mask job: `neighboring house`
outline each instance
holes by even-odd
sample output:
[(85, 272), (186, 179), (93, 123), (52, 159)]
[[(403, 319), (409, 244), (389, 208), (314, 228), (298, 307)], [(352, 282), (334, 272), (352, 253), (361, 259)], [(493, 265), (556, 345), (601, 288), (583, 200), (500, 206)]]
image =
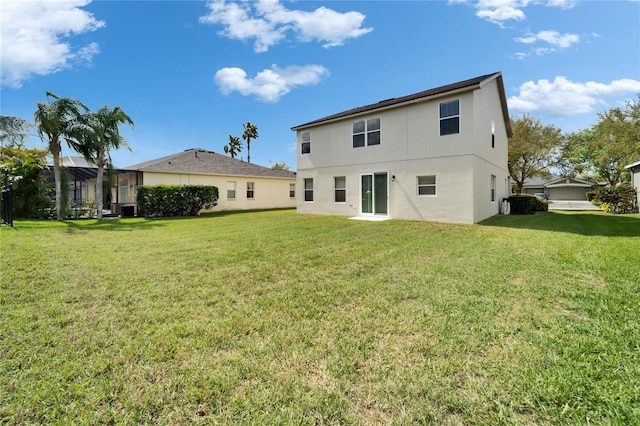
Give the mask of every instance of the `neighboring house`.
[(362, 218), (390, 218), (465, 223), (476, 223), (499, 213), (502, 199), (510, 194), (510, 182), (507, 164), (508, 138), (511, 132), (502, 74), (498, 72), (452, 84), (348, 110), (293, 127), (297, 134), (298, 212), (307, 213), (352, 216)]
[[(68, 173), (69, 179), (69, 199), (73, 202), (78, 205), (89, 202), (95, 201), (95, 181), (97, 174), (97, 167), (93, 164), (88, 162), (84, 157), (78, 156), (62, 156), (60, 163), (61, 167)], [(109, 203), (111, 199), (111, 195), (108, 190), (109, 188), (105, 171), (105, 189), (103, 192), (105, 197), (104, 204), (106, 210), (110, 209)], [(48, 161), (47, 165), (51, 173), (49, 179), (53, 182), (53, 163)], [(93, 184), (87, 185), (88, 181)]]
[(637, 195), (636, 199), (637, 203), (637, 208), (640, 209), (640, 161), (635, 162), (624, 167), (630, 170), (631, 174), (631, 184), (636, 190)]
[(587, 201), (586, 193), (598, 187), (598, 184), (579, 178), (562, 177), (555, 175), (547, 177), (537, 177), (525, 181), (523, 187), (523, 193), (530, 194), (545, 194), (546, 198), (550, 200), (580, 200)]
[[(218, 205), (207, 211), (240, 210), (282, 208), (293, 208), (296, 204), (295, 195), (296, 173), (285, 170), (277, 170), (246, 162), (199, 148), (192, 148), (182, 152), (120, 169), (115, 170), (111, 191), (105, 191), (112, 213), (126, 215), (137, 214), (136, 190), (138, 186), (167, 184), (174, 185), (203, 185), (216, 186), (219, 191)], [(95, 200), (95, 166), (92, 166), (93, 174), (88, 175), (83, 184), (83, 201)], [(89, 172), (82, 167), (84, 173)]]

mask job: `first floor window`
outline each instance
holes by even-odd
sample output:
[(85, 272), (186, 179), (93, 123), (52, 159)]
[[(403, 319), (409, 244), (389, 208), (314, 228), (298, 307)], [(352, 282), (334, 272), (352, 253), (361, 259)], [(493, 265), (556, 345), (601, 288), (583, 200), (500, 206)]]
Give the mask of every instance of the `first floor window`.
[(247, 199), (253, 199), (254, 197), (254, 182), (247, 182)]
[(440, 134), (441, 136), (460, 133), (460, 102), (459, 99), (440, 103), (439, 107), (440, 127)]
[(417, 185), (418, 195), (422, 196), (429, 195), (436, 195), (436, 175), (431, 175), (427, 176), (417, 176)]
[(496, 199), (496, 177), (495, 175), (491, 175), (490, 184), (490, 194), (491, 200), (493, 203)]
[(309, 154), (310, 152), (310, 131), (306, 131), (301, 134), (301, 154)]
[(230, 199), (235, 199), (236, 197), (236, 182), (234, 181), (228, 181), (227, 184), (227, 198)]
[(370, 119), (357, 121), (353, 123), (353, 148), (375, 145), (379, 145), (381, 143), (380, 128), (380, 118), (374, 118)]
[(289, 186), (289, 194), (290, 198), (295, 198), (295, 184), (291, 183)]
[(305, 178), (304, 181), (304, 200), (307, 202), (312, 202), (313, 200), (313, 178)]
[(342, 176), (343, 177), (334, 177), (334, 201), (337, 203), (342, 203), (346, 202), (346, 177)]

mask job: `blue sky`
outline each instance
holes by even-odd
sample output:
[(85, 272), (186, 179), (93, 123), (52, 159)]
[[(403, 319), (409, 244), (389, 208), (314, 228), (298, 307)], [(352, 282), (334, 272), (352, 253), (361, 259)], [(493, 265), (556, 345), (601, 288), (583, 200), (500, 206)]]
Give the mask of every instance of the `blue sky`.
[[(112, 152), (115, 165), (123, 167), (198, 146), (221, 153), (230, 135), (241, 136), (243, 123), (250, 121), (258, 126), (259, 138), (251, 143), (251, 162), (263, 165), (283, 161), (295, 169), (295, 135), (289, 128), (330, 114), (497, 71), (503, 72), (510, 113), (513, 117), (527, 112), (545, 122), (573, 132), (596, 123), (598, 113), (640, 95), (640, 1), (505, 0), (395, 1), (94, 1), (82, 0), (51, 2), (4, 0), (0, 3), (1, 21), (1, 114), (31, 119), (37, 102), (45, 100), (45, 91), (78, 99), (94, 110), (104, 105), (119, 106), (136, 122), (135, 130), (122, 130), (133, 150)], [(44, 146), (38, 139), (30, 144)], [(240, 155), (246, 160), (246, 146)]]

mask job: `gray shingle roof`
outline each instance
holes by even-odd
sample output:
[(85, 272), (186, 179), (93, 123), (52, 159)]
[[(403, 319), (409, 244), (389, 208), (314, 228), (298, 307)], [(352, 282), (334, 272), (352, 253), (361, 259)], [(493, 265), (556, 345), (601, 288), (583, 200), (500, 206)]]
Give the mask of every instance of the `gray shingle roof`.
[(484, 82), (495, 78), (499, 78), (499, 87), (504, 119), (507, 126), (507, 133), (511, 137), (511, 129), (502, 79), (502, 72), (495, 72), (459, 82), (430, 89), (409, 95), (395, 98), (387, 99), (374, 104), (367, 105), (351, 109), (308, 122), (291, 128), (291, 130), (296, 130), (364, 113), (376, 110), (389, 108), (416, 101), (452, 92), (466, 89), (470, 90), (479, 86)]
[(289, 179), (297, 177), (294, 172), (285, 170), (276, 170), (236, 159), (210, 151), (199, 148), (191, 148), (182, 152), (126, 167), (125, 169), (152, 172), (175, 173), (203, 174), (208, 175), (243, 176), (247, 176), (281, 178), (287, 178)]

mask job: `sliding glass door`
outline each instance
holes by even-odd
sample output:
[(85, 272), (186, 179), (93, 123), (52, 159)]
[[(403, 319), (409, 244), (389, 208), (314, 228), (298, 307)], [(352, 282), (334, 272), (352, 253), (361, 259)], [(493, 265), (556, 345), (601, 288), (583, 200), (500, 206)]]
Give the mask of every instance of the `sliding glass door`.
[(388, 215), (388, 175), (385, 171), (384, 173), (379, 173), (361, 174), (361, 204), (360, 213), (366, 215)]

